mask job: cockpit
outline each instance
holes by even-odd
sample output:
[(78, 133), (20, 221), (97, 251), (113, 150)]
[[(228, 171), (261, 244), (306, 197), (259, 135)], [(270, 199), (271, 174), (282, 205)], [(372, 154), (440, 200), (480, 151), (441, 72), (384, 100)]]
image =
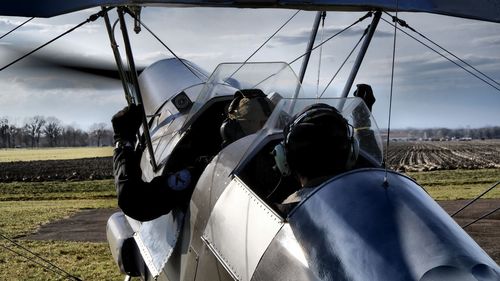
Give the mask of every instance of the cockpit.
[[(220, 64), (204, 84), (198, 84), (199, 80), (192, 79), (192, 86), (188, 86), (171, 96), (154, 112), (150, 112), (150, 130), (156, 160), (160, 167), (159, 171), (144, 171), (149, 165), (141, 165), (146, 178), (152, 178), (165, 170), (174, 171), (189, 167), (197, 166), (194, 177), (198, 176), (211, 159), (223, 149), (220, 133), (220, 127), (227, 115), (228, 109), (236, 91), (243, 89), (254, 89), (262, 91), (273, 102), (274, 108), (262, 129), (241, 141), (237, 141), (229, 146), (237, 146), (243, 155), (231, 173), (239, 178), (262, 199), (267, 202), (281, 202), (284, 196), (300, 188), (300, 185), (294, 177), (283, 177), (276, 168), (275, 158), (272, 153), (275, 146), (283, 140), (283, 129), (293, 116), (308, 106), (319, 102), (325, 103), (338, 109), (353, 128), (354, 136), (359, 147), (359, 155), (354, 168), (382, 166), (382, 143), (377, 125), (371, 113), (360, 98), (327, 98), (317, 99), (306, 93), (295, 74), (288, 64), (280, 62), (271, 63), (249, 63), (244, 65), (237, 63)], [(143, 153), (143, 163), (149, 161), (148, 154)], [(248, 138), (252, 139), (249, 143)]]
[[(353, 128), (354, 137), (359, 148), (358, 158), (352, 169), (381, 166), (383, 157), (382, 142), (375, 120), (362, 100), (358, 98), (341, 99), (337, 98), (327, 99), (290, 99), (284, 98), (278, 104), (262, 130), (258, 132), (242, 159), (233, 172), (262, 199), (273, 207), (280, 203), (290, 194), (300, 189), (300, 184), (294, 176), (282, 176), (276, 166), (276, 160), (272, 150), (283, 140), (283, 130), (294, 115), (301, 111), (306, 107), (319, 102), (328, 104), (338, 109)], [(330, 163), (321, 163), (325, 166)]]
[[(191, 159), (187, 162), (200, 162), (199, 158), (210, 159), (222, 149), (222, 140), (220, 134), (220, 127), (227, 115), (228, 107), (232, 100), (236, 91), (244, 89), (257, 89), (268, 95), (271, 101), (277, 101), (282, 98), (292, 98), (301, 94), (298, 80), (292, 69), (285, 63), (277, 62), (269, 63), (248, 63), (243, 65), (239, 63), (227, 63), (219, 65), (210, 76), (206, 82), (200, 84), (200, 79), (191, 75), (184, 69), (185, 75), (177, 78), (186, 82), (175, 81), (175, 91), (168, 95), (161, 90), (165, 87), (152, 88), (141, 84), (145, 100), (161, 100), (156, 96), (162, 96), (163, 100), (160, 107), (151, 105), (147, 111), (149, 118), (149, 129), (151, 136), (155, 159), (160, 168), (156, 171), (147, 170), (151, 161), (147, 153), (143, 154), (142, 164), (144, 177), (148, 180), (162, 173), (166, 166), (170, 170), (189, 164), (184, 161), (180, 161), (174, 159)], [(162, 80), (170, 80), (168, 73), (172, 73), (184, 68), (184, 66), (170, 62), (161, 72), (168, 75)], [(146, 75), (150, 75), (146, 69), (141, 78), (147, 86), (148, 79)]]

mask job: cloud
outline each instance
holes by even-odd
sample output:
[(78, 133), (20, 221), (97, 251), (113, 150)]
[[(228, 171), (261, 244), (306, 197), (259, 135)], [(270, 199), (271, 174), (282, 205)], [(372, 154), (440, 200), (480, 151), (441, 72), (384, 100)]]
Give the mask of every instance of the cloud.
[(0, 92), (0, 99), (3, 101), (0, 104), (0, 112), (4, 115), (11, 117), (12, 120), (18, 120), (35, 115), (54, 116), (62, 120), (65, 124), (76, 123), (85, 127), (98, 122), (109, 121), (114, 113), (126, 104), (122, 89), (92, 89), (80, 88), (64, 89), (60, 88), (48, 89), (50, 88), (32, 90), (13, 83), (6, 83), (2, 80), (3, 91)]
[[(311, 29), (301, 29), (301, 30), (285, 35), (278, 35), (274, 37), (272, 42), (275, 44), (284, 45), (292, 45), (301, 44), (309, 41)], [(366, 29), (358, 26), (355, 26), (341, 33), (339, 36), (346, 37), (360, 37)], [(324, 38), (325, 40), (344, 29), (346, 27), (342, 27), (328, 26), (330, 27), (325, 27), (324, 31), (317, 31), (320, 32), (324, 32)], [(375, 36), (380, 37), (385, 37), (392, 36), (392, 34), (388, 32), (382, 31), (377, 31)], [(319, 43), (319, 38), (317, 35), (317, 43)]]
[[(481, 88), (494, 90), (493, 88), (460, 68), (453, 63), (432, 52), (415, 53), (396, 57), (395, 72), (395, 80), (398, 85), (408, 91), (412, 91), (416, 89), (423, 90), (431, 90), (435, 87), (453, 89), (466, 89)], [(465, 61), (490, 77), (500, 82), (500, 77), (498, 71), (500, 68), (500, 57), (493, 57), (470, 54), (459, 56)], [(366, 62), (364, 71), (365, 75), (369, 76), (368, 81), (377, 81), (380, 83), (390, 81), (391, 63), (391, 58), (387, 57), (386, 58), (370, 59)], [(456, 59), (452, 58), (452, 61), (460, 65), (466, 66)], [(465, 67), (470, 71), (481, 77), (482, 76), (470, 68)]]
[[(159, 9), (149, 8), (143, 10), (143, 18), (148, 26), (180, 56), (191, 60), (209, 70), (222, 61), (243, 61), (287, 19), (295, 12), (290, 10), (196, 9)], [(26, 61), (0, 74), (1, 96), (0, 110), (2, 114), (31, 116), (36, 112), (45, 115), (54, 115), (66, 122), (74, 121), (81, 124), (107, 121), (116, 110), (124, 105), (121, 83), (67, 70), (57, 72), (54, 67), (47, 67), (47, 62), (34, 62)], [(421, 98), (428, 92), (453, 92), (456, 88), (470, 89), (482, 83), (451, 63), (418, 46), (407, 44), (398, 37), (398, 45), (395, 87), (399, 87), (397, 92), (406, 95), (411, 102), (430, 102)], [(429, 38), (437, 39), (446, 46), (458, 46), (457, 52), (470, 63), (498, 79), (500, 64), (498, 49), (499, 40), (496, 26), (477, 24), (457, 24), (459, 19), (448, 20), (453, 24), (441, 24), (433, 17), (417, 14), (409, 23), (420, 31), (426, 30)], [(97, 61), (104, 61), (113, 66), (114, 60), (102, 20), (89, 24), (49, 46), (44, 52), (52, 60), (97, 66)], [(31, 50), (82, 21), (99, 8), (48, 19), (35, 19), (0, 42), (2, 46), (0, 62), (6, 60), (3, 46), (10, 44), (16, 49), (26, 45), (26, 50)], [(315, 13), (303, 11), (251, 60), (289, 61), (303, 52), (310, 35), (310, 26)], [(377, 106), (382, 106), (390, 79), (392, 40), (374, 40), (358, 76), (361, 82), (371, 83), (377, 92)], [(324, 84), (328, 81), (367, 26), (366, 21), (335, 38), (335, 48), (324, 48), (321, 74)], [(138, 36), (129, 29), (137, 65), (148, 64), (171, 55), (144, 30)], [(350, 13), (335, 13), (335, 25), (328, 25), (323, 32), (325, 40), (355, 20)], [(349, 62), (330, 87), (332, 91), (341, 91), (356, 52)], [(27, 19), (23, 18), (2, 18), (0, 22), (0, 31), (6, 32)], [(311, 79), (305, 82), (315, 89), (317, 59), (313, 56), (308, 72)], [(393, 38), (391, 26), (381, 23), (374, 37)], [(440, 107), (440, 100), (431, 100), (435, 107)], [(113, 21), (117, 13), (110, 13)], [(298, 70), (300, 62), (292, 66)], [(120, 47), (123, 56), (123, 43)], [(420, 118), (421, 112), (414, 115)], [(499, 103), (489, 102), (493, 106)]]
[(166, 50), (165, 51), (161, 51), (149, 52), (142, 54), (140, 54), (136, 55), (134, 59), (135, 59), (136, 63), (140, 62), (140, 63), (145, 65), (146, 66), (163, 59), (173, 57), (171, 53)]
[[(438, 57), (434, 54), (426, 54), (419, 56), (402, 58), (398, 60), (398, 67), (402, 69), (404, 74), (408, 74), (413, 73), (414, 76), (415, 73), (423, 75), (424, 74), (429, 75), (457, 73), (459, 71), (464, 71), (454, 64), (464, 65), (461, 62), (454, 58), (451, 59), (452, 62), (441, 57)], [(478, 69), (485, 69), (500, 68), (500, 57), (487, 57), (472, 55), (465, 55), (462, 59)]]
[(472, 44), (475, 46), (488, 47), (500, 47), (500, 35), (493, 35), (495, 36), (490, 36), (479, 38), (472, 40)]
[[(15, 32), (22, 33), (29, 33), (33, 32), (44, 33), (55, 33), (65, 31), (73, 27), (73, 25), (67, 24), (62, 25), (60, 24), (55, 25), (51, 24), (39, 23), (31, 21), (20, 28)], [(0, 28), (5, 31), (10, 30), (16, 27), (21, 24), (25, 20), (20, 20), (0, 19)]]

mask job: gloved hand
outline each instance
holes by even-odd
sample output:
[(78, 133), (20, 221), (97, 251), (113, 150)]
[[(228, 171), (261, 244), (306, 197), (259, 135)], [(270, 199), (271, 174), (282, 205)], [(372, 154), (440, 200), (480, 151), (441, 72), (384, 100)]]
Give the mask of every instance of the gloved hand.
[(135, 142), (135, 136), (141, 124), (142, 120), (142, 107), (132, 104), (119, 111), (113, 116), (111, 120), (114, 132), (114, 139), (115, 143), (120, 141), (122, 142), (127, 141), (133, 143)]
[(370, 111), (371, 112), (372, 111), (372, 107), (376, 100), (373, 93), (371, 86), (367, 84), (356, 84), (357, 88), (353, 95), (356, 97), (360, 97), (365, 103)]

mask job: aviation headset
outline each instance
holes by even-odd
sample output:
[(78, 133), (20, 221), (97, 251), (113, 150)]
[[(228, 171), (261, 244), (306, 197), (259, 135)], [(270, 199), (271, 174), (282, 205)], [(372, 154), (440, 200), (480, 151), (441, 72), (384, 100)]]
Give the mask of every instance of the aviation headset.
[[(263, 114), (268, 117), (271, 113), (273, 109), (265, 94), (261, 90), (257, 89), (245, 89), (236, 91), (234, 98), (231, 102), (228, 108), (228, 118), (225, 119), (221, 126), (220, 131), (224, 146), (238, 139), (243, 137), (252, 132), (245, 132), (238, 119), (244, 116), (236, 117), (239, 115), (238, 111), (240, 106), (240, 102), (245, 98), (249, 100), (255, 100)], [(249, 108), (246, 110), (256, 110), (256, 108)]]
[(347, 137), (346, 142), (347, 156), (344, 165), (345, 170), (353, 167), (357, 159), (359, 151), (359, 145), (357, 140), (354, 136), (354, 129), (338, 111), (336, 108), (322, 103), (317, 103), (306, 108), (293, 119), (284, 129), (284, 139), (280, 144), (276, 145), (273, 151), (277, 169), (278, 169), (284, 177), (290, 175), (295, 168), (293, 163), (290, 159), (290, 141), (297, 134), (298, 128), (307, 124), (311, 126), (324, 127), (326, 124), (315, 124), (313, 121), (318, 118), (327, 116), (333, 119), (333, 122), (342, 123), (345, 127)]

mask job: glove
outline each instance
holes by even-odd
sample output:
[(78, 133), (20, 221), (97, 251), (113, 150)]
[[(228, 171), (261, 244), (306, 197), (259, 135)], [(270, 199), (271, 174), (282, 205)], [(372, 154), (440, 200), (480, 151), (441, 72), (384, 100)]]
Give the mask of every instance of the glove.
[(141, 124), (142, 120), (142, 108), (136, 105), (131, 104), (118, 112), (113, 116), (111, 120), (114, 132), (114, 139), (115, 143), (120, 142), (126, 142), (135, 143), (135, 136)]
[(357, 88), (353, 95), (356, 97), (360, 97), (365, 103), (370, 111), (371, 112), (372, 111), (372, 107), (376, 100), (373, 94), (373, 92), (371, 86), (367, 84), (356, 84)]

